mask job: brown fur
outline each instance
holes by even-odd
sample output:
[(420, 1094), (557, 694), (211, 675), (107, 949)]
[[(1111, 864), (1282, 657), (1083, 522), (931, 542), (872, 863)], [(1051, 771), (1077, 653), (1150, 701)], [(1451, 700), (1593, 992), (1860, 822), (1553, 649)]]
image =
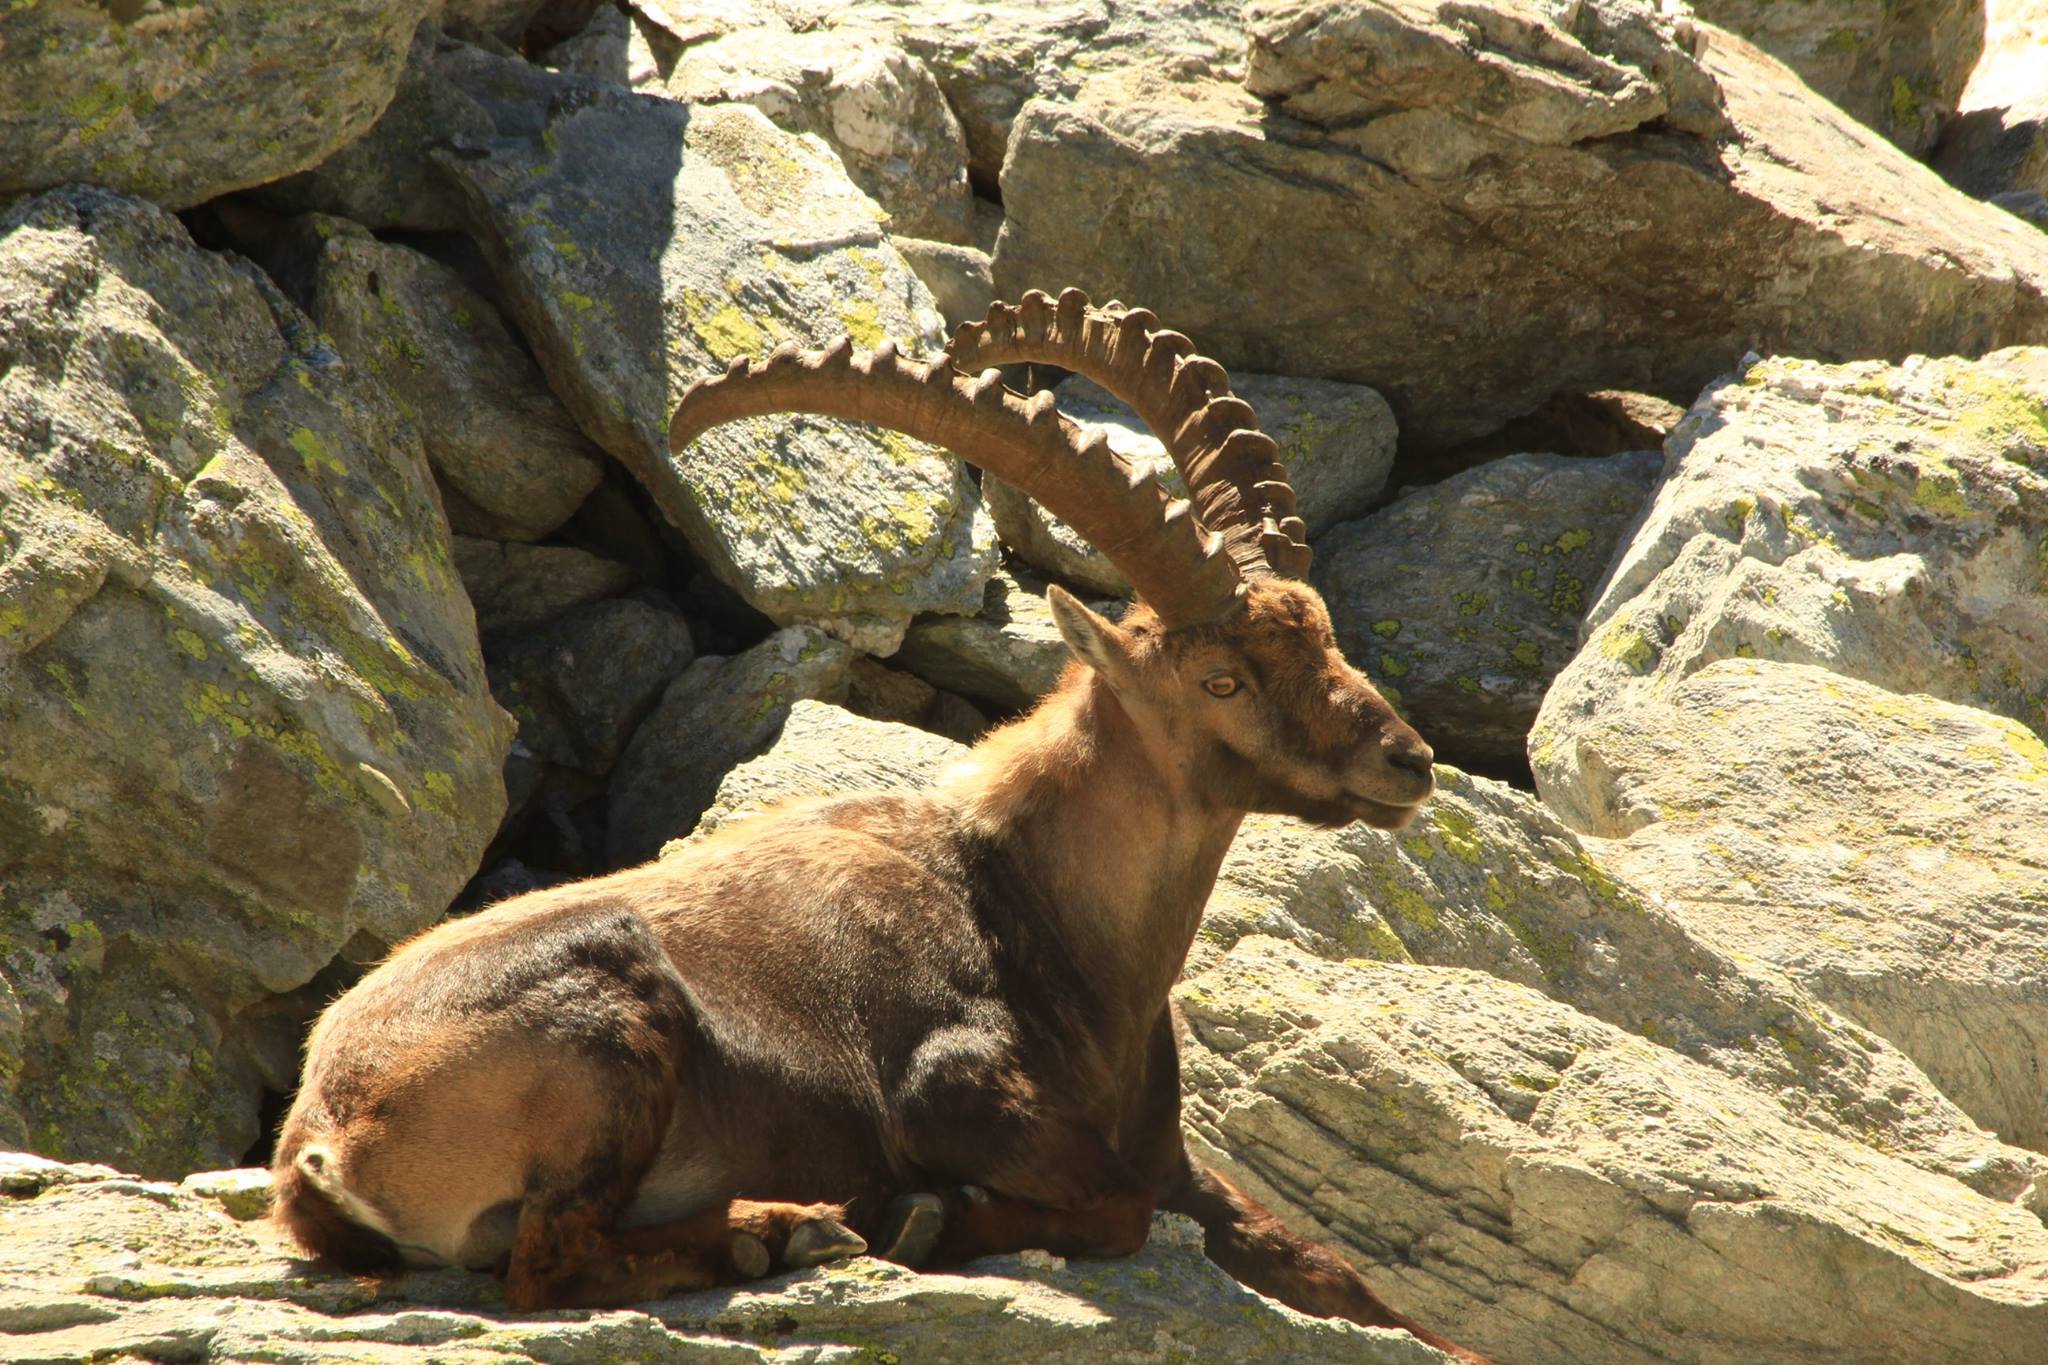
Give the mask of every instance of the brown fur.
[(1056, 616), (1079, 660), (1034, 714), (992, 735), (927, 793), (796, 804), (740, 822), (670, 861), (533, 894), (427, 932), (402, 947), (322, 1016), (277, 1154), (281, 1218), (310, 1249), (338, 1260), (363, 1255), (369, 1222), (406, 1257), (501, 1266), (515, 1305), (608, 1304), (733, 1279), (835, 1249), (892, 1235), (905, 1196), (938, 1194), (944, 1229), (920, 1253), (932, 1265), (1036, 1246), (1071, 1255), (1118, 1255), (1141, 1245), (1154, 1207), (1183, 1207), (1204, 1223), (1219, 1262), (1287, 1303), (1377, 1324), (1400, 1322), (1340, 1259), (1292, 1236), (1249, 1200), (1188, 1161), (1179, 1136), (1178, 1071), (1168, 1001), (1225, 852), (1247, 810), (1400, 827), (1430, 791), (1429, 750), (1335, 650), (1321, 601), (1303, 585), (1260, 579), (1226, 624), (1167, 632), (1141, 606), (1115, 626), (1056, 593)]

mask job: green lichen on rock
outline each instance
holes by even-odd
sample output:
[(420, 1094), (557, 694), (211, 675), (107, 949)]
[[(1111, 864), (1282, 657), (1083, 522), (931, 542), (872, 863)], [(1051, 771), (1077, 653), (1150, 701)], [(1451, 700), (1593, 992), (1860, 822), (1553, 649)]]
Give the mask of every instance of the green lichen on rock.
[[(748, 105), (683, 105), (624, 94), (614, 86), (526, 69), (514, 73), (527, 95), (487, 114), (503, 125), (474, 155), (440, 157), (438, 170), (460, 189), (466, 213), (551, 384), (586, 432), (638, 477), (712, 571), (777, 623), (812, 623), (874, 652), (889, 652), (918, 611), (972, 611), (994, 560), (994, 530), (962, 465), (933, 448), (888, 446), (870, 429), (816, 417), (757, 417), (715, 428), (682, 453), (668, 450), (667, 418), (690, 383), (789, 340), (817, 347), (849, 331), (866, 347), (890, 338), (912, 356), (941, 346), (941, 323), (928, 292), (883, 237), (874, 206), (817, 139), (785, 133)], [(449, 49), (428, 62), (459, 87), (488, 91), (516, 61)]]
[[(1438, 749), (1469, 763), (1515, 764), (1550, 678), (1569, 661), (1577, 642), (1585, 584), (1598, 580), (1649, 490), (1660, 463), (1652, 451), (1597, 459), (1522, 454), (1480, 465), (1333, 531), (1318, 544), (1314, 576), (1330, 605), (1340, 645), (1355, 663), (1399, 680), (1406, 715)], [(1381, 646), (1398, 636), (1402, 647), (1397, 657)], [(1443, 584), (1454, 580), (1460, 589), (1446, 595)]]
[(213, 0), (97, 5), (78, 0), (0, 5), (0, 49), (6, 50), (9, 78), (0, 94), (0, 199), (73, 181), (95, 183), (181, 208), (309, 167), (371, 127), (391, 97), (415, 27), (429, 10), (428, 0), (339, 0), (314, 6), (234, 4)]
[[(0, 224), (0, 346), (15, 360), (0, 383), (0, 679), (0, 857), (11, 870), (0, 898), (0, 997), (36, 1041), (0, 1079), (34, 1142), (57, 1155), (103, 1155), (153, 1172), (224, 1164), (255, 1139), (260, 1090), (289, 1085), (302, 988), (352, 939), (391, 943), (436, 916), (468, 876), (503, 807), (499, 772), (510, 726), (485, 691), (470, 608), (447, 565), (447, 529), (418, 445), (382, 390), (342, 364), (291, 306), (249, 265), (199, 250), (168, 214), (103, 190), (69, 189), (20, 203)], [(103, 306), (86, 314), (51, 306), (65, 289), (96, 290)]]

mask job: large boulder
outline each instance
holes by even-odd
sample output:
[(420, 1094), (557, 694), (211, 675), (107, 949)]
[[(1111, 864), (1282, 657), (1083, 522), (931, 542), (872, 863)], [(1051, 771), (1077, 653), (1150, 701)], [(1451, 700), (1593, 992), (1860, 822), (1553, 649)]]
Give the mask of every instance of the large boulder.
[(1902, 4), (1895, 0), (1838, 0), (1822, 5), (1774, 3), (1770, 0), (1689, 0), (1691, 10), (1704, 20), (1741, 34), (1792, 68), (1805, 83), (1909, 153), (1923, 156), (1933, 145), (1956, 106), (1986, 45), (1986, 0), (1931, 0)]
[[(1394, 460), (1398, 432), (1389, 406), (1374, 390), (1358, 385), (1274, 375), (1232, 375), (1232, 391), (1253, 407), (1262, 429), (1275, 439), (1312, 542), (1335, 525), (1361, 515), (1384, 488)], [(1108, 557), (1018, 489), (993, 477), (984, 477), (983, 489), (1000, 540), (1022, 559), (1059, 579), (1106, 596), (1128, 596), (1130, 584)], [(1186, 496), (1185, 483), (1164, 446), (1127, 407), (1087, 379), (1075, 375), (1057, 387), (1059, 409), (1088, 431), (1105, 434), (1112, 450), (1135, 467), (1156, 471), (1173, 496)]]
[(903, 50), (927, 66), (964, 132), (968, 166), (978, 186), (992, 187), (998, 180), (1015, 115), (1032, 97), (1069, 97), (1089, 72), (1157, 62), (1186, 73), (1238, 69), (1243, 58), (1242, 0), (891, 0), (802, 0), (770, 7), (713, 0), (635, 0), (632, 11), (650, 46), (671, 51), (715, 46), (730, 35), (769, 25), (777, 29), (828, 30), (842, 43)]
[(1789, 1362), (1942, 1360), (2027, 1365), (2048, 1338), (2048, 1231), (2037, 1214), (1985, 1196), (1852, 1137), (1831, 1137), (1795, 1120), (1779, 1097), (1641, 1036), (1484, 973), (1423, 966), (1328, 962), (1272, 940), (1252, 939), (1177, 993), (1189, 1030), (1183, 1057), (1194, 1143), (1276, 1206), (1376, 1263), (1389, 1300), (1469, 1345), (1526, 1365)]
[(2048, 617), (2048, 350), (1889, 365), (1766, 361), (1710, 391), (1671, 438), (1665, 481), (1587, 621), (1588, 642), (1551, 688), (1531, 736), (1531, 760), (1546, 801), (1582, 831), (1619, 840), (1612, 856), (1706, 934), (1785, 967), (1821, 996), (1909, 1052), (1970, 1114), (2015, 1142), (2048, 1147), (2048, 1109), (2037, 1077), (2048, 1060), (2048, 880), (2035, 853), (2048, 833), (2041, 783), (2048, 772)]
[(1524, 454), (1493, 461), (1414, 492), (1369, 517), (1340, 526), (1317, 545), (1313, 580), (1328, 602), (1339, 645), (1351, 661), (1368, 671), (1442, 756), (1464, 765), (1518, 766), (1545, 690), (1577, 650), (1579, 624), (1627, 529), (1638, 515), (1663, 462), (1653, 450), (1593, 459)]
[[(2048, 195), (2048, 78), (2043, 77), (2043, 63), (2048, 60), (2048, 5), (2039, 0), (1986, 0), (1985, 51), (1961, 97), (1957, 117), (1949, 123), (1930, 162), (1944, 177), (1970, 194), (1989, 199), (2016, 196), (2008, 202), (2017, 213), (2027, 194)], [(2048, 214), (2037, 209), (2036, 225), (2048, 226)]]
[[(633, 472), (711, 571), (778, 624), (813, 623), (872, 653), (890, 652), (918, 611), (973, 611), (994, 560), (994, 531), (963, 468), (947, 454), (871, 428), (809, 417), (752, 419), (718, 428), (675, 457), (667, 449), (667, 419), (689, 383), (788, 340), (817, 346), (847, 334), (865, 348), (891, 338), (912, 354), (936, 348), (943, 338), (929, 294), (880, 233), (880, 211), (817, 140), (784, 133), (746, 105), (688, 107), (459, 47), (437, 51), (435, 70), (452, 89), (478, 88), (475, 109), (512, 108), (492, 132), (431, 153), (429, 163), (464, 196), (465, 218), (490, 260), (514, 317), (554, 388), (586, 433)], [(518, 99), (493, 94), (505, 67)]]
[(487, 692), (472, 613), (451, 559), (448, 531), (419, 441), (382, 388), (341, 360), (270, 283), (244, 261), (199, 250), (169, 213), (100, 189), (71, 188), (22, 202), (0, 225), (0, 651), (0, 1117), (0, 1131), (55, 1155), (96, 1155), (153, 1173), (232, 1163), (257, 1139), (260, 1094), (294, 1084), (300, 1023), (314, 1003), (293, 997), (340, 954), (371, 956), (437, 917), (470, 875), (504, 808), (500, 770), (512, 729)]
[(261, 1172), (222, 1172), (207, 1182), (152, 1183), (102, 1168), (57, 1165), (1, 1154), (0, 1313), (11, 1359), (81, 1365), (113, 1358), (218, 1362), (270, 1359), (397, 1365), (582, 1365), (604, 1361), (1027, 1360), (1069, 1365), (1162, 1360), (1255, 1360), (1297, 1365), (1444, 1365), (1448, 1358), (1405, 1333), (1305, 1317), (1240, 1287), (1202, 1257), (1200, 1231), (1183, 1218), (1161, 1217), (1143, 1252), (1113, 1261), (1071, 1263), (1041, 1253), (989, 1258), (945, 1274), (923, 1274), (866, 1256), (729, 1290), (675, 1296), (637, 1309), (513, 1314), (503, 1309), (497, 1283), (487, 1276), (446, 1270), (370, 1280), (308, 1266), (268, 1220), (250, 1217), (263, 1204)]
[(537, 541), (571, 517), (602, 476), (604, 459), (549, 390), (544, 377), (490, 302), (465, 285), (455, 271), (409, 247), (381, 242), (358, 224), (313, 214), (302, 228), (319, 242), (310, 267), (309, 312), (346, 359), (378, 376), (419, 431), (430, 462), (444, 490), (451, 527), (458, 533), (508, 540)]
[(1230, 367), (1369, 383), (1391, 401), (1405, 442), (1426, 450), (1482, 434), (1566, 389), (1639, 389), (1684, 402), (1750, 348), (1839, 357), (1979, 351), (2048, 335), (2048, 237), (1964, 196), (1807, 89), (1782, 65), (1739, 38), (1703, 26), (1676, 28), (1644, 0), (1548, 7), (1314, 0), (1269, 0), (1249, 7), (1250, 65), (1245, 83), (1136, 67), (1097, 77), (1069, 102), (1038, 99), (1018, 113), (1002, 180), (1006, 219), (993, 264), (998, 294), (1079, 284), (1097, 297), (1142, 301)]
[(1705, 938), (1781, 966), (1836, 1008), (1900, 1047), (1979, 1123), (2019, 1145), (2048, 1149), (2048, 1095), (2038, 1079), (2048, 1067), (2048, 875), (2039, 857), (2048, 835), (2048, 749), (2031, 730), (2006, 717), (1921, 696), (1901, 695), (1812, 666), (1741, 658), (1719, 661), (1676, 680), (1659, 696), (1604, 708), (1570, 728), (1569, 743), (1591, 831), (1616, 840), (1604, 852), (1611, 864), (1660, 894)]
[(97, 183), (179, 209), (312, 166), (374, 124), (391, 98), (414, 30), (433, 0), (337, 0), (316, 5), (251, 5), (222, 0), (132, 0), (110, 5), (78, 0), (29, 0), (0, 8), (0, 64), (8, 72), (0, 97), (0, 199), (73, 181)]
[(1669, 439), (1664, 479), (1586, 617), (1587, 644), (1550, 689), (1530, 745), (1545, 799), (1581, 828), (1606, 831), (1597, 801), (1571, 747), (1572, 727), (1606, 709), (1634, 705), (1716, 660), (1745, 657), (1811, 664), (1899, 693), (1924, 693), (2000, 713), (2048, 734), (2048, 617), (2040, 611), (2048, 565), (2048, 348), (2001, 351), (1977, 361), (1917, 358), (1903, 365), (1768, 359), (1709, 389)]

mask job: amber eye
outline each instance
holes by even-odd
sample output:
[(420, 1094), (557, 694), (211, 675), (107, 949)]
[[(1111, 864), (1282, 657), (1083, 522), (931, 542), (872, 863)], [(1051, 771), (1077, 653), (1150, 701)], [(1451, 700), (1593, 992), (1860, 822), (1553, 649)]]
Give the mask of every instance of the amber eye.
[(1211, 695), (1221, 698), (1230, 696), (1238, 690), (1240, 685), (1236, 678), (1226, 673), (1215, 673), (1205, 679), (1203, 685)]

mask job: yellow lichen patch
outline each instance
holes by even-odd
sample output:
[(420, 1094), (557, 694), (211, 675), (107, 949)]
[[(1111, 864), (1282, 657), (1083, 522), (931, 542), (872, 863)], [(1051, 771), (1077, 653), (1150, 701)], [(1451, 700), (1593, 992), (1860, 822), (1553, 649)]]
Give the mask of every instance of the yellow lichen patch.
[(1598, 643), (1603, 656), (1620, 662), (1638, 674), (1647, 673), (1656, 661), (1658, 652), (1648, 639), (1640, 633), (1614, 621), (1601, 631)]
[(1429, 807), (1429, 817), (1442, 844), (1452, 856), (1470, 865), (1478, 866), (1483, 858), (1482, 844), (1474, 819), (1463, 811), (1447, 805), (1438, 804)]
[(345, 477), (348, 472), (346, 466), (328, 450), (320, 436), (307, 427), (300, 426), (290, 435), (289, 444), (301, 456), (310, 471), (326, 471), (338, 477)]
[(838, 311), (847, 334), (856, 345), (864, 349), (874, 349), (887, 337), (880, 322), (878, 308), (875, 302), (869, 299), (854, 299), (843, 302)]

